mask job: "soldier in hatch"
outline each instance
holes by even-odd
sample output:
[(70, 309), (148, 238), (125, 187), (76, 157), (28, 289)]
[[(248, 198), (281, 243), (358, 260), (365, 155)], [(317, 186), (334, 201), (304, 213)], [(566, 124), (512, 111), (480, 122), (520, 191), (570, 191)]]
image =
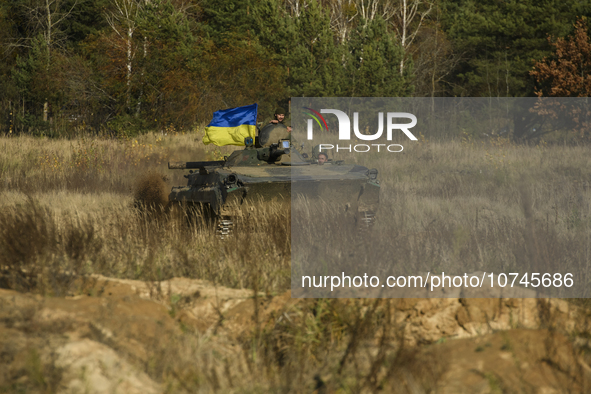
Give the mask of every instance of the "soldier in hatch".
[(259, 133), (259, 142), (261, 146), (268, 146), (280, 140), (291, 140), (291, 124), (289, 119), (286, 119), (285, 115), (286, 111), (281, 107), (275, 108), (274, 119), (270, 120), (266, 125), (262, 127)]
[(259, 144), (263, 147), (268, 146), (280, 140), (290, 140), (292, 147), (296, 149), (298, 152), (303, 153), (303, 148), (298, 143), (292, 135), (291, 119), (286, 118), (286, 111), (281, 107), (275, 108), (274, 118), (267, 123), (259, 132)]
[(269, 122), (274, 124), (281, 123), (283, 124), (285, 120), (285, 116), (286, 112), (284, 108), (280, 107), (275, 108), (274, 119)]

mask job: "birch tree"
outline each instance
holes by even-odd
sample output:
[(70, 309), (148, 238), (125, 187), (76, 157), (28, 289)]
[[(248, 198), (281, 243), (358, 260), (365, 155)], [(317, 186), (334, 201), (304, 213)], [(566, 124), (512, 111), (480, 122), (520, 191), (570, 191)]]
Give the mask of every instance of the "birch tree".
[(363, 19), (364, 25), (368, 25), (378, 17), (379, 17), (385, 21), (389, 21), (396, 14), (397, 6), (396, 0), (356, 0), (356, 7), (359, 17)]
[(400, 60), (400, 74), (403, 75), (407, 56), (410, 52), (410, 49), (416, 37), (423, 27), (428, 17), (434, 8), (435, 4), (435, 0), (400, 0), (396, 8), (395, 14), (391, 19), (391, 23), (398, 34), (400, 44), (406, 55)]
[(286, 8), (292, 17), (296, 17), (297, 18), (301, 16), (302, 12), (306, 9), (308, 4), (307, 0), (285, 0), (285, 2)]
[(354, 26), (353, 22), (357, 17), (359, 13), (354, 0), (335, 0), (329, 3), (330, 11), (330, 21), (332, 30), (335, 32), (338, 42), (341, 44), (345, 43), (348, 39), (351, 31)]
[[(126, 92), (126, 105), (128, 110), (130, 110), (131, 102), (132, 72), (132, 66), (135, 55), (135, 51), (133, 43), (135, 33), (138, 26), (138, 19), (141, 9), (145, 2), (141, 0), (113, 0), (114, 10), (106, 14), (106, 19), (110, 27), (121, 40), (124, 46), (123, 50), (126, 54), (125, 68)], [(115, 45), (119, 45), (117, 42)]]
[(379, 16), (367, 24), (363, 19), (347, 44), (349, 55), (349, 63), (347, 69), (350, 88), (346, 93), (351, 96), (368, 97), (407, 96), (412, 90), (407, 81), (407, 75), (401, 76), (398, 69), (399, 60), (404, 55), (394, 33), (388, 31), (386, 22)]
[(349, 39), (350, 30), (356, 23), (361, 23), (364, 29), (378, 18), (387, 22), (397, 34), (397, 39), (405, 54), (400, 61), (400, 75), (404, 75), (407, 59), (413, 52), (411, 48), (417, 36), (424, 26), (435, 6), (435, 0), (334, 0), (330, 3), (331, 11), (331, 27), (337, 34), (341, 43)]
[(424, 24), (422, 31), (418, 33), (414, 42), (413, 55), (413, 70), (415, 86), (415, 90), (414, 94), (418, 96), (430, 96), (432, 99), (432, 108), (434, 108), (434, 97), (446, 94), (447, 84), (446, 78), (450, 75), (462, 58), (454, 49), (452, 43), (448, 38), (441, 25), (441, 11), (438, 7), (432, 14), (428, 23)]

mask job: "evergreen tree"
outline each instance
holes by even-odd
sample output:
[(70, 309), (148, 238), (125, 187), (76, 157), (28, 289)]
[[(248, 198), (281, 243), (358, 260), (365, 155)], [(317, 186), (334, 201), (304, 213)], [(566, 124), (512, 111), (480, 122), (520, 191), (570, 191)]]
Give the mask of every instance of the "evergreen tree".
[(449, 0), (444, 3), (443, 20), (444, 29), (454, 44), (455, 49), (463, 58), (449, 82), (456, 87), (450, 93), (457, 96), (533, 96), (534, 81), (528, 74), (534, 62), (549, 54), (550, 48), (546, 40), (546, 35), (563, 36), (570, 32), (577, 13), (588, 13), (588, 6), (575, 0), (511, 0), (500, 2), (493, 0)]
[(380, 16), (368, 22), (361, 20), (359, 25), (352, 33), (349, 41), (346, 46), (347, 50), (347, 76), (350, 83), (350, 90), (346, 92), (349, 96), (369, 97), (408, 96), (412, 90), (408, 81), (412, 71), (412, 62), (407, 62), (403, 74), (400, 73), (400, 65), (404, 52), (396, 40), (392, 32), (388, 32), (386, 23)]
[(249, 15), (250, 13), (250, 0), (203, 0), (202, 4), (203, 16), (204, 30), (217, 46), (222, 46), (231, 41), (239, 39), (249, 39), (250, 29), (252, 29), (252, 20)]
[(68, 46), (75, 46), (84, 41), (90, 34), (97, 34), (103, 29), (107, 28), (107, 24), (104, 15), (111, 6), (111, 0), (64, 0), (64, 9), (72, 10), (72, 16), (64, 20), (62, 29), (68, 40)]
[[(194, 79), (192, 74), (199, 65), (198, 59), (202, 57), (196, 44), (197, 40), (193, 33), (193, 26), (183, 13), (178, 11), (169, 0), (147, 3), (138, 17), (137, 70), (134, 76), (134, 106), (136, 115), (140, 114), (158, 124), (173, 123), (179, 126), (185, 126), (195, 122), (195, 114), (186, 110), (187, 98), (197, 87), (193, 85)], [(183, 84), (171, 83), (171, 78), (183, 78)]]
[(293, 21), (284, 8), (282, 0), (260, 0), (252, 5), (250, 12), (252, 19), (252, 30), (262, 46), (266, 48), (268, 52), (267, 56), (272, 56), (285, 65), (287, 56), (294, 39)]
[(0, 54), (2, 61), (0, 61), (0, 83), (3, 93), (0, 97), (0, 132), (6, 133), (15, 131), (14, 117), (15, 113), (13, 109), (20, 106), (20, 100), (15, 86), (11, 77), (11, 71), (16, 63), (17, 53), (16, 48), (10, 46), (10, 41), (14, 33), (15, 28), (13, 19), (10, 16), (10, 8), (6, 1), (0, 1)]
[(57, 76), (59, 68), (55, 67), (56, 63), (51, 61), (47, 47), (47, 41), (40, 35), (31, 40), (31, 47), (28, 53), (24, 56), (18, 56), (15, 67), (12, 70), (12, 80), (22, 101), (26, 111), (24, 115), (19, 112), (17, 116), (18, 121), (28, 127), (40, 127), (44, 130), (48, 127), (39, 121), (42, 119), (44, 108), (48, 111), (53, 111), (60, 108), (60, 99), (62, 95)]
[(336, 41), (330, 28), (330, 15), (324, 11), (316, 0), (311, 0), (301, 16), (293, 20), (288, 29), (293, 38), (288, 49), (287, 61), (290, 71), (288, 82), (291, 96), (321, 97), (326, 96), (343, 96), (348, 89), (348, 82), (345, 77), (343, 48), (336, 45)]

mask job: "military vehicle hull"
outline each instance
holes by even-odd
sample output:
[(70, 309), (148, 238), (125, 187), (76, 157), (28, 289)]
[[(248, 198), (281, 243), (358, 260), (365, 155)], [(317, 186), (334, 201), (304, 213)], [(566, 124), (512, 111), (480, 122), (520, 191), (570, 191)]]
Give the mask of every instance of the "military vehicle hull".
[(221, 231), (227, 233), (233, 217), (242, 206), (268, 201), (289, 202), (298, 196), (317, 202), (321, 201), (336, 209), (352, 213), (360, 223), (367, 226), (372, 224), (379, 202), (379, 192), (380, 188), (376, 170), (370, 170), (366, 167), (338, 162), (321, 165), (307, 161), (296, 152), (286, 149), (276, 153), (276, 147), (255, 149), (251, 147), (241, 151), (235, 151), (226, 161), (209, 162), (169, 163), (169, 169), (199, 169), (186, 176), (188, 181), (186, 186), (172, 188), (169, 198), (170, 202), (204, 206), (217, 217), (227, 220)]
[(284, 166), (274, 168), (248, 167), (209, 167), (208, 174), (190, 174), (187, 187), (173, 187), (168, 201), (209, 205), (216, 213), (220, 213), (225, 205), (276, 200), (290, 200), (292, 196), (299, 195), (314, 199), (320, 199), (332, 205), (342, 205), (343, 209), (376, 210), (379, 203), (380, 184), (367, 176), (367, 168), (359, 166), (331, 165), (300, 167), (295, 168)]

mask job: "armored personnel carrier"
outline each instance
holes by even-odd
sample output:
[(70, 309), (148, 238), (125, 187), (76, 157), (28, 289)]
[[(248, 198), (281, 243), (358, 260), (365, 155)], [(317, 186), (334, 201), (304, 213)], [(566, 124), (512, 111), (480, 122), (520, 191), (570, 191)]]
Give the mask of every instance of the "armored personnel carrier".
[(321, 166), (316, 160), (308, 159), (306, 154), (301, 154), (292, 144), (282, 125), (269, 125), (260, 131), (255, 142), (250, 137), (245, 140), (245, 149), (235, 151), (228, 157), (220, 161), (178, 162), (168, 162), (169, 169), (191, 170), (184, 176), (188, 179), (187, 186), (172, 187), (168, 202), (200, 205), (218, 218), (218, 230), (222, 236), (228, 235), (234, 223), (235, 211), (246, 202), (257, 204), (264, 201), (279, 200), (289, 201), (297, 195), (301, 195), (310, 201), (321, 200), (333, 207), (345, 210), (353, 214), (358, 225), (368, 227), (373, 223), (379, 200), (380, 185), (377, 179), (377, 170), (354, 164), (347, 164), (341, 161), (329, 161)]

